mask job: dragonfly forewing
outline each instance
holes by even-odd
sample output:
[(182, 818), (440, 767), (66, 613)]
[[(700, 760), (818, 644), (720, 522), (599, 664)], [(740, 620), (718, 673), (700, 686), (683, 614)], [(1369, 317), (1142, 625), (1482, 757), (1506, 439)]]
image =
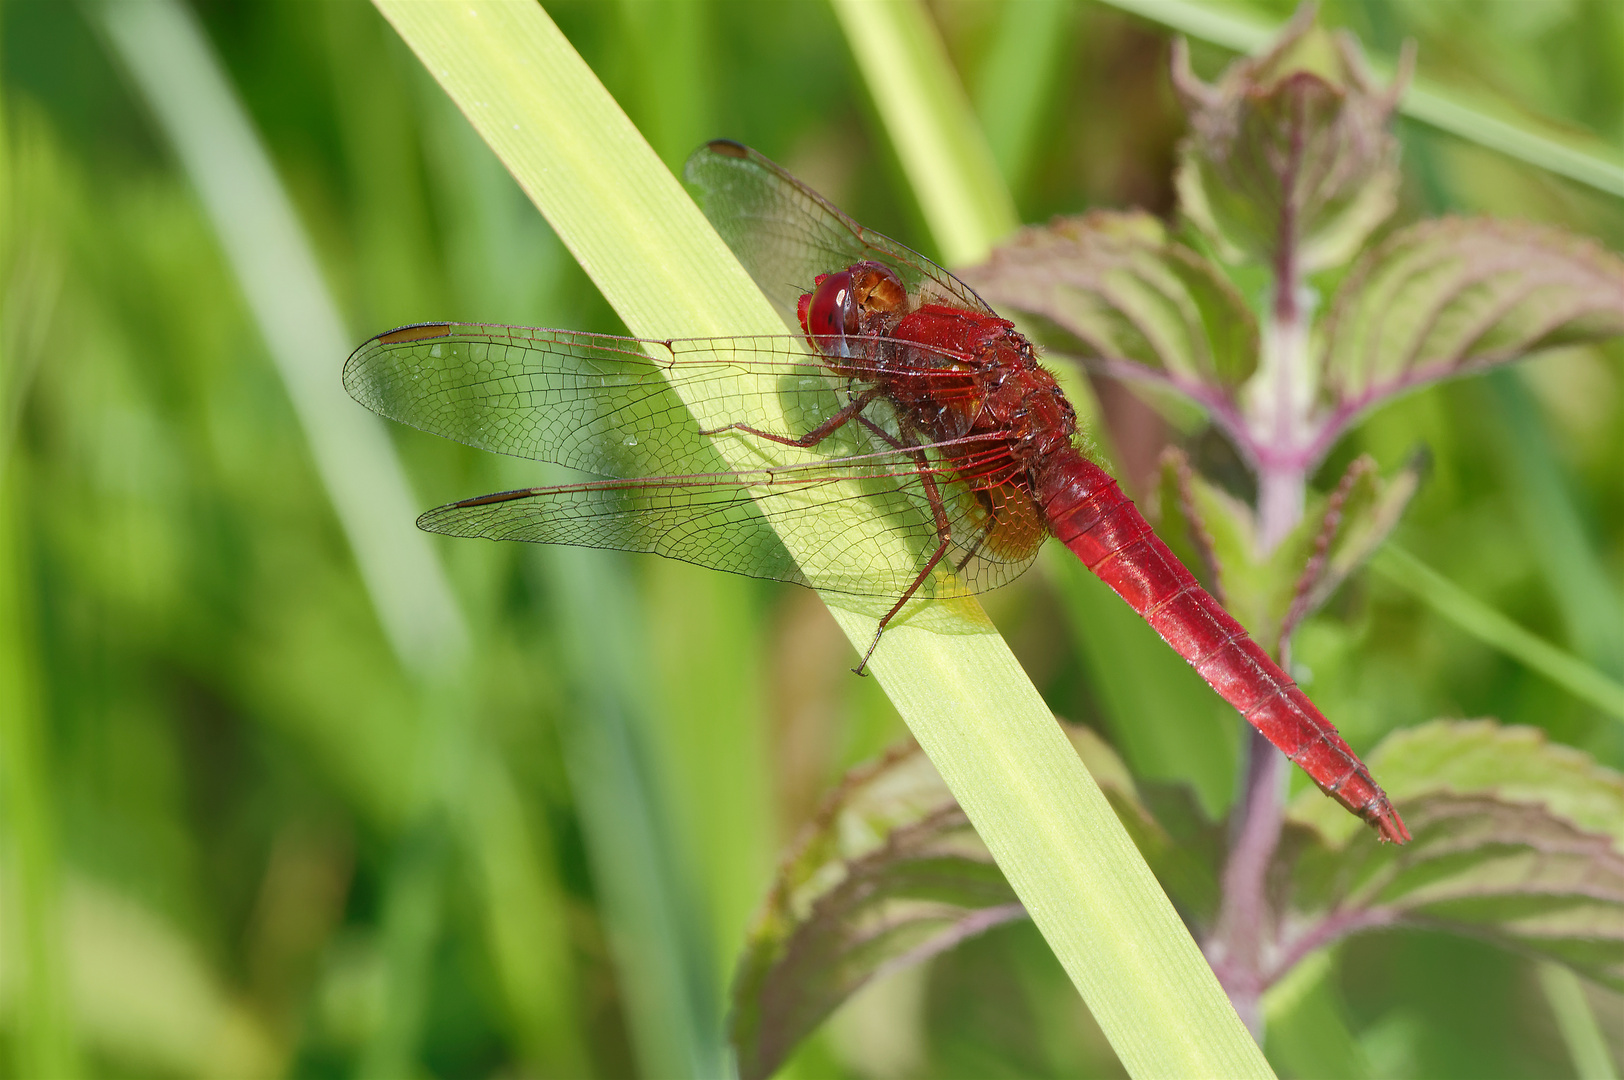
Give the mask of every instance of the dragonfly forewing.
[[(481, 449), (543, 461), (603, 476), (629, 478), (715, 472), (723, 466), (707, 436), (668, 380), (680, 373), (690, 400), (704, 402), (727, 420), (794, 439), (840, 409), (842, 387), (807, 350), (805, 339), (792, 336), (652, 341), (514, 326), (443, 323), (401, 328), (368, 340), (349, 358), (344, 371), (345, 386), (358, 401), (386, 417)], [(875, 449), (861, 430), (843, 434), (843, 452), (858, 453)]]
[(684, 178), (696, 191), (701, 209), (755, 281), (793, 327), (797, 302), (819, 276), (861, 261), (878, 261), (896, 272), (911, 296), (926, 302), (943, 302), (991, 314), (991, 308), (968, 286), (933, 261), (906, 246), (861, 225), (765, 156), (735, 143), (719, 140), (697, 150), (685, 165)]

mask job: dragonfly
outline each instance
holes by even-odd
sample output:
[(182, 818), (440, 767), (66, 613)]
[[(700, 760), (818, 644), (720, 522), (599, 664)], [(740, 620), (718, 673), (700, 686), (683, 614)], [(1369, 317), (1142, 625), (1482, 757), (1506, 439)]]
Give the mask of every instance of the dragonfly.
[[(1004, 585), (1029, 567), (1046, 536), (1059, 539), (1132, 608), (1229, 703), (1328, 794), (1391, 842), (1406, 842), (1410, 833), (1368, 769), (1309, 698), (1183, 566), (1109, 474), (1078, 449), (1077, 415), (1029, 341), (954, 275), (915, 251), (859, 224), (771, 160), (735, 142), (718, 139), (691, 156), (684, 174), (709, 219), (796, 334), (656, 340), (527, 327), (446, 322), (404, 326), (369, 339), (345, 362), (344, 385), (357, 401), (385, 417), (486, 450), (552, 463), (600, 478), (503, 492), (453, 502), (422, 514), (417, 525), (433, 533), (655, 553), (716, 569), (869, 599), (879, 614), (877, 631), (856, 671), (862, 673), (886, 629), (911, 600), (968, 595)], [(732, 468), (717, 453), (719, 439), (742, 440), (760, 467)], [(671, 387), (675, 376), (705, 412), (728, 420), (705, 428)], [(782, 525), (806, 540), (793, 557), (778, 536)]]

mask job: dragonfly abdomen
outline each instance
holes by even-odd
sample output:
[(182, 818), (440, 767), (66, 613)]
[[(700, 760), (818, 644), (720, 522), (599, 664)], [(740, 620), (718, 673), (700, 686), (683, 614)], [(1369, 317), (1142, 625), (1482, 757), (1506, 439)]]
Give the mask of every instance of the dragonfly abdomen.
[(1363, 763), (1303, 692), (1185, 568), (1108, 474), (1076, 451), (1049, 456), (1036, 471), (1034, 484), (1050, 530), (1129, 605), (1262, 735), (1308, 773), (1326, 793), (1377, 829), (1384, 839), (1402, 843), (1410, 838), (1403, 822)]

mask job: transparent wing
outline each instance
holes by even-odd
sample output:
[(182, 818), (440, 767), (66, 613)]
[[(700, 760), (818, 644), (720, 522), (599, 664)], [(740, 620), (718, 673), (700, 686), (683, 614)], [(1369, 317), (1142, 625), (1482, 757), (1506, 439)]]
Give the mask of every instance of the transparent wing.
[(719, 139), (695, 152), (685, 166), (684, 177), (697, 192), (698, 202), (709, 220), (792, 327), (796, 324), (795, 311), (800, 295), (810, 291), (817, 276), (866, 260), (881, 262), (896, 271), (911, 295), (928, 302), (943, 302), (989, 314), (993, 310), (966, 284), (931, 260), (878, 232), (865, 228), (769, 159), (739, 144)]
[[(794, 582), (841, 593), (896, 599), (920, 576), (940, 542), (930, 490), (938, 491), (952, 541), (939, 571), (925, 581), (917, 594), (928, 597), (954, 596), (994, 588), (1018, 576), (1031, 562), (1046, 532), (1026, 493), (1012, 484), (973, 490), (931, 449), (922, 465), (912, 452), (887, 452), (774, 469), (608, 481), (506, 492), (458, 502), (427, 512), (417, 522), (425, 530), (458, 536), (576, 545), (656, 554), (738, 574)], [(785, 549), (774, 526), (786, 525), (814, 541), (800, 564)], [(865, 503), (860, 513), (842, 512), (857, 499)]]
[[(401, 328), (368, 340), (349, 357), (344, 370), (345, 389), (359, 402), (383, 416), (481, 449), (550, 462), (605, 476), (631, 478), (714, 471), (717, 458), (701, 428), (666, 379), (680, 368), (691, 394), (725, 403), (716, 411), (732, 422), (790, 437), (803, 435), (840, 410), (845, 382), (831, 378), (800, 337), (643, 340), (556, 330), (485, 324), (436, 323)], [(860, 425), (850, 425), (824, 449), (832, 453), (858, 453), (879, 449)], [(743, 374), (768, 376), (764, 379), (740, 379)], [(853, 369), (861, 382), (862, 362)]]
[[(423, 515), (422, 528), (456, 535), (562, 543), (656, 553), (732, 572), (798, 582), (856, 595), (901, 596), (939, 545), (938, 504), (952, 542), (942, 569), (921, 591), (927, 596), (979, 591), (1005, 583), (1027, 566), (1046, 533), (1030, 498), (1005, 476), (1006, 447), (896, 447), (911, 440), (884, 397), (817, 446), (825, 458), (809, 465), (719, 473), (716, 452), (666, 378), (681, 368), (686, 386), (716, 402), (729, 421), (793, 438), (811, 431), (840, 410), (865, 372), (862, 357), (841, 361), (856, 378), (834, 380), (796, 336), (649, 341), (555, 330), (478, 324), (435, 323), (397, 329), (366, 342), (347, 361), (343, 378), (351, 396), (383, 416), (487, 450), (552, 462), (617, 480), (513, 492), (451, 504)], [(798, 516), (797, 528), (818, 538), (815, 555), (799, 568), (778, 539), (773, 519)], [(942, 371), (942, 400), (968, 391), (962, 373)], [(838, 503), (868, 499), (865, 514), (841, 514)], [(722, 436), (765, 442), (751, 433)]]

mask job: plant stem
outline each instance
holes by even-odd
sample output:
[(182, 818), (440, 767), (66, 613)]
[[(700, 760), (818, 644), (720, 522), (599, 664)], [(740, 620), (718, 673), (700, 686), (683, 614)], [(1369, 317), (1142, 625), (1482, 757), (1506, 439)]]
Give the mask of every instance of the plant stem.
[(1239, 825), (1223, 878), (1223, 899), (1214, 935), (1207, 943), (1206, 954), (1238, 1014), (1260, 1044), (1263, 1040), (1261, 998), (1266, 987), (1264, 975), (1265, 929), (1270, 921), (1265, 887), (1268, 867), (1280, 838), (1289, 763), (1256, 729), (1250, 729), (1245, 793), (1239, 808)]
[[(1304, 512), (1307, 456), (1304, 449), (1311, 442), (1311, 413), (1314, 388), (1309, 347), (1309, 332), (1312, 320), (1313, 294), (1302, 281), (1296, 258), (1287, 251), (1276, 258), (1276, 277), (1270, 314), (1263, 324), (1259, 375), (1254, 396), (1248, 404), (1249, 426), (1261, 443), (1256, 449), (1258, 477), (1257, 555), (1264, 558), (1299, 523)], [(1289, 242), (1282, 240), (1282, 249), (1289, 249)]]
[(1265, 466), (1258, 471), (1257, 542), (1260, 554), (1266, 554), (1274, 549), (1301, 521), (1305, 509), (1306, 475), (1301, 468)]

